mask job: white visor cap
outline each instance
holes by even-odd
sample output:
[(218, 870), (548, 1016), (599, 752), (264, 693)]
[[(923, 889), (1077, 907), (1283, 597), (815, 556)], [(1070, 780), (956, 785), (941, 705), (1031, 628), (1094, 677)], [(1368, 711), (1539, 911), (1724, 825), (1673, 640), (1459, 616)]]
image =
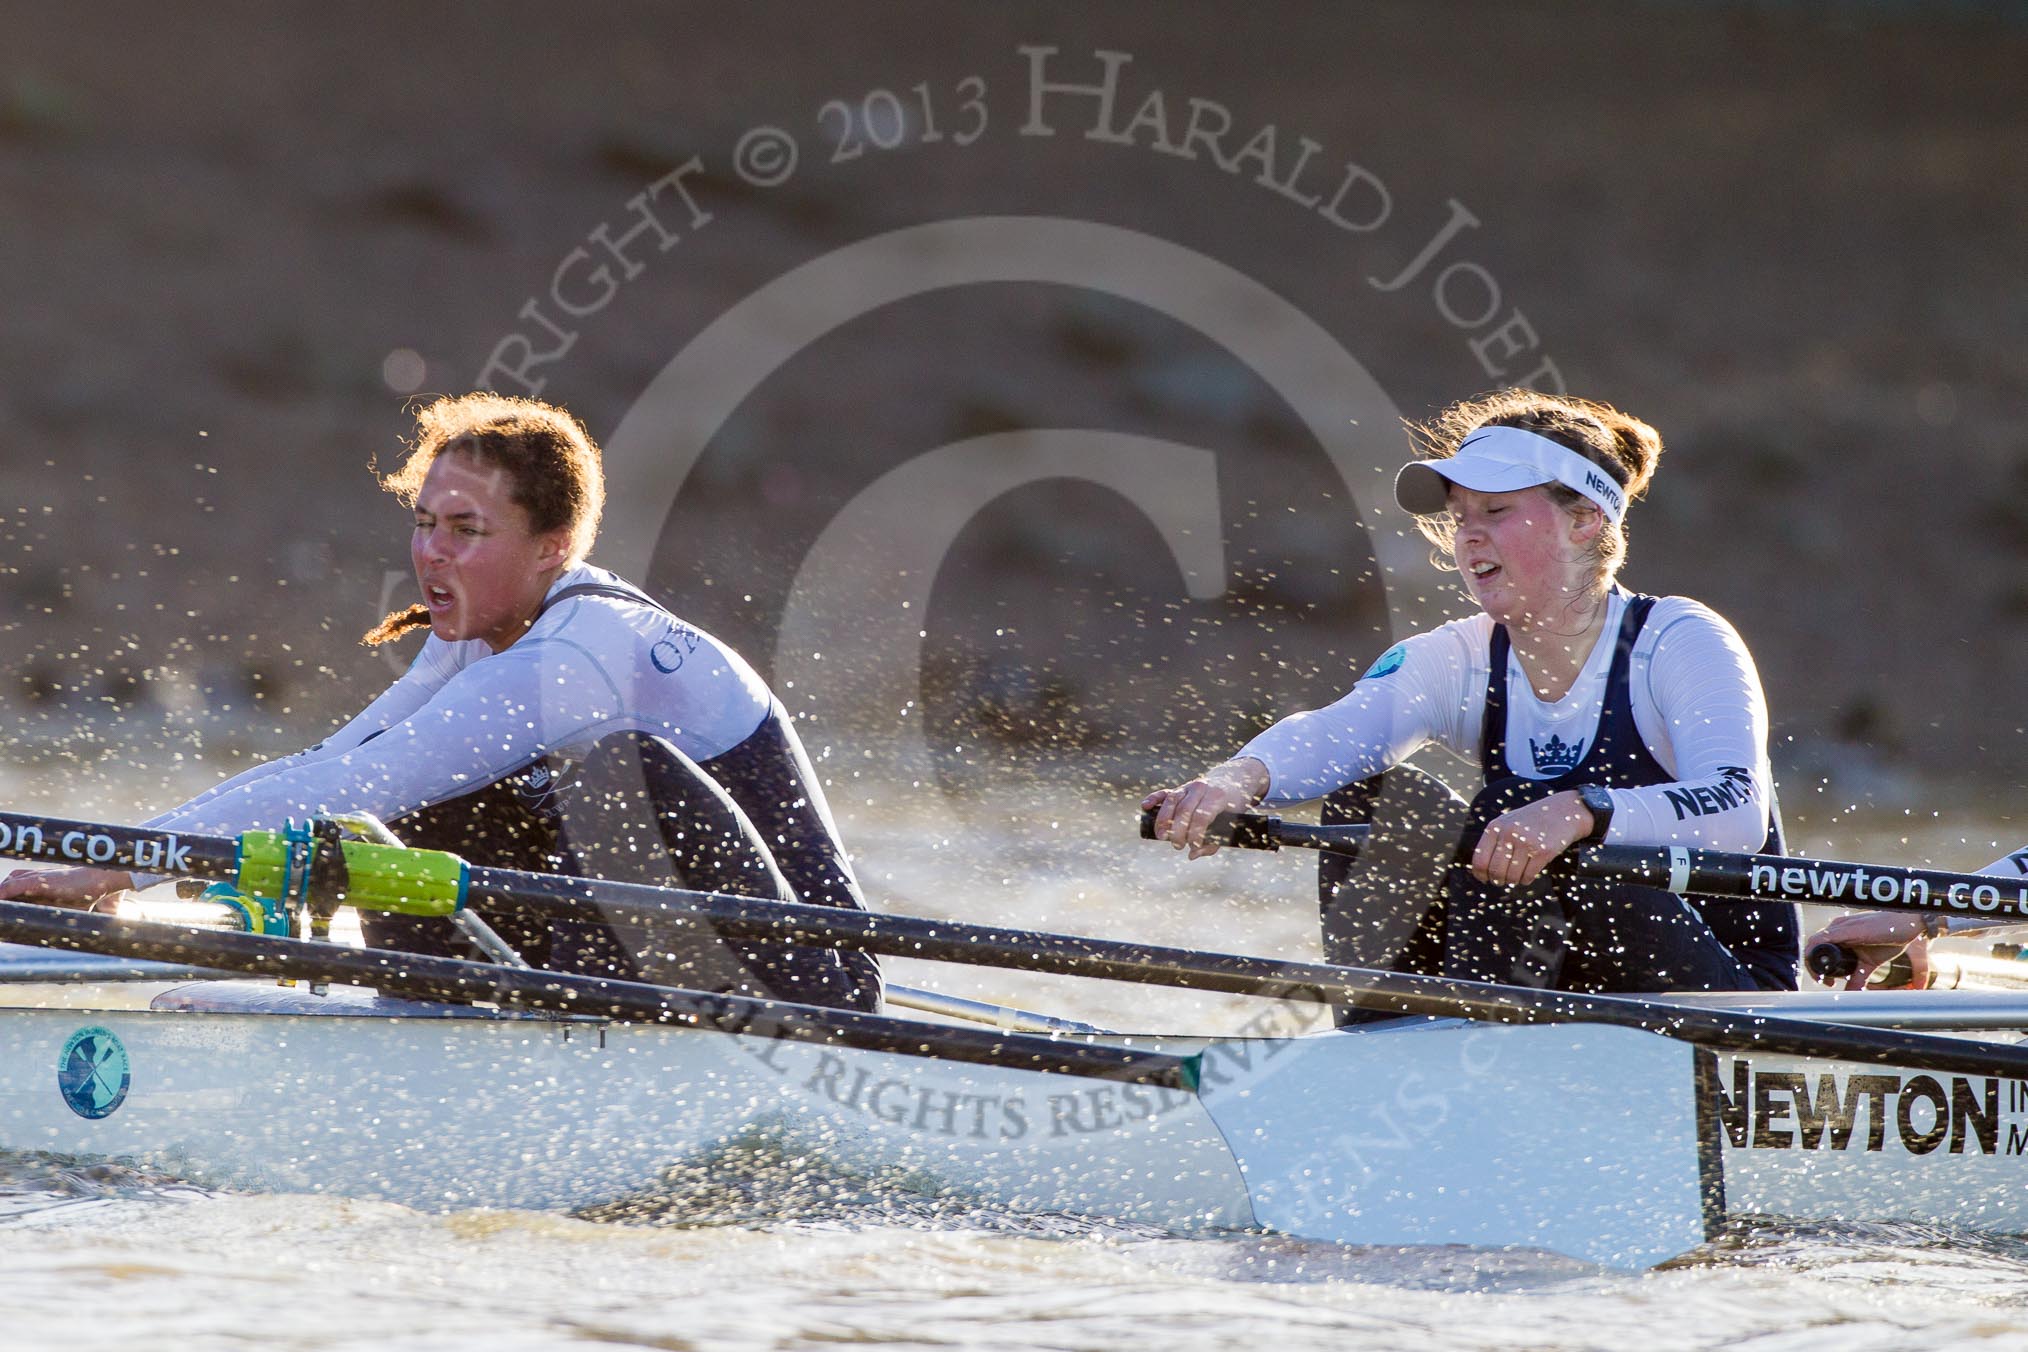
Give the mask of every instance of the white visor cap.
[(1479, 428), (1464, 439), (1455, 454), (1446, 458), (1411, 462), (1398, 472), (1395, 489), (1398, 504), (1415, 515), (1431, 515), (1446, 511), (1448, 485), (1452, 484), (1484, 493), (1512, 492), (1553, 482), (1565, 486), (1595, 504), (1615, 525), (1623, 520), (1627, 493), (1604, 468), (1556, 441), (1518, 427), (1492, 426)]

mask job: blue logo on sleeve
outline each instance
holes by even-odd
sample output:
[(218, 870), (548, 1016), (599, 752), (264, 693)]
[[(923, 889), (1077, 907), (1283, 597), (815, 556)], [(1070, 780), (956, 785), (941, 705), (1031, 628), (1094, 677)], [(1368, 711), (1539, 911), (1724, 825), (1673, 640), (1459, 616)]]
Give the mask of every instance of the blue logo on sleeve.
[(669, 634), (651, 646), (649, 653), (652, 665), (665, 675), (673, 674), (681, 668), (687, 656), (697, 650), (702, 641), (699, 635), (687, 626), (678, 623), (671, 626)]
[(1384, 677), (1401, 668), (1406, 658), (1406, 648), (1404, 643), (1397, 643), (1381, 655), (1364, 674), (1361, 679), (1375, 679)]
[(58, 1064), (58, 1086), (66, 1104), (82, 1118), (104, 1119), (119, 1108), (128, 1094), (131, 1081), (129, 1055), (117, 1036), (105, 1028), (93, 1026), (79, 1029), (66, 1040)]

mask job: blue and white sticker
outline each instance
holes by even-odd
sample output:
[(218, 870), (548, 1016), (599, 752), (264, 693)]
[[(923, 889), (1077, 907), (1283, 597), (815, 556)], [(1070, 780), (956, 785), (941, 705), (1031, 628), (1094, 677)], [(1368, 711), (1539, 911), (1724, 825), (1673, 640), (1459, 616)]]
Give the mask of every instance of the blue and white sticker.
[(1381, 655), (1364, 674), (1360, 679), (1372, 679), (1384, 677), (1401, 668), (1406, 659), (1406, 643), (1397, 643)]
[(129, 1056), (119, 1037), (104, 1027), (90, 1026), (76, 1030), (65, 1043), (58, 1064), (58, 1085), (65, 1103), (79, 1116), (94, 1120), (106, 1118), (123, 1104), (132, 1082)]

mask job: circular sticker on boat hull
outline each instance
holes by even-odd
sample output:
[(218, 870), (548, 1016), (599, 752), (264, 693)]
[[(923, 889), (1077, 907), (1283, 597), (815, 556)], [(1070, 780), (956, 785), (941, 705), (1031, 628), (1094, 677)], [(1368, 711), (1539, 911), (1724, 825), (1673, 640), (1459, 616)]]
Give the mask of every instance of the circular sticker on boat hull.
[(72, 1111), (87, 1119), (103, 1119), (118, 1109), (126, 1098), (131, 1082), (129, 1055), (119, 1038), (108, 1029), (94, 1026), (77, 1029), (65, 1042), (58, 1064), (58, 1083), (61, 1094)]

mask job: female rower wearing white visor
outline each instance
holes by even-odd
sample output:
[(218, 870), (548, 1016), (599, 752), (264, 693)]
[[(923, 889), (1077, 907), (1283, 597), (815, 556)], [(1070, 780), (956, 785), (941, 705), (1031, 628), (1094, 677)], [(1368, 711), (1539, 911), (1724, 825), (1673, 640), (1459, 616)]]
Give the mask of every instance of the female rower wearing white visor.
[(1450, 558), (1482, 612), (1395, 644), (1332, 706), (1286, 717), (1198, 779), (1148, 796), (1158, 836), (1201, 856), (1212, 851), (1204, 832), (1216, 814), (1325, 797), (1372, 779), (1432, 741), (1480, 766), (1484, 782), (1469, 808), (1479, 835), (1468, 868), (1451, 868), (1435, 903), (1390, 960), (1398, 970), (1585, 991), (1794, 989), (1799, 929), (1792, 905), (1691, 902), (1657, 889), (1541, 875), (1545, 865), (1578, 843), (1699, 846), (1730, 851), (1780, 851), (1783, 842), (1767, 752), (1768, 714), (1750, 653), (1728, 622), (1692, 599), (1631, 594), (1614, 581), (1626, 555), (1625, 507), (1647, 489), (1663, 446), (1653, 427), (1600, 403), (1515, 389), (1454, 405), (1416, 431), (1427, 455), (1399, 471), (1396, 498)]

